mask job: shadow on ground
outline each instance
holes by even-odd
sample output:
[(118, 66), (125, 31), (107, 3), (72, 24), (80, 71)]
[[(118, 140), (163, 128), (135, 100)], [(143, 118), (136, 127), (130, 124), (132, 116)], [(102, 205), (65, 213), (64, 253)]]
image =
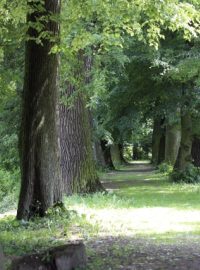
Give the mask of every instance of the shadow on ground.
[(132, 173), (130, 172), (140, 173), (151, 172), (155, 170), (155, 168), (152, 164), (148, 163), (138, 163), (134, 164), (127, 164), (126, 167), (119, 169), (121, 170), (116, 170), (113, 172), (122, 173)]
[(200, 268), (199, 264), (200, 258), (200, 244), (192, 241), (185, 241), (183, 238), (181, 242), (174, 244), (165, 244), (157, 243), (150, 239), (146, 239), (130, 237), (111, 237), (97, 239), (87, 242), (88, 252), (89, 256), (87, 270), (102, 270), (106, 269), (115, 270), (121, 269), (126, 270), (146, 270), (144, 269), (153, 270), (199, 270)]
[(112, 181), (108, 181), (103, 183), (104, 187), (107, 189), (119, 189), (133, 187), (140, 187), (140, 188), (148, 186), (151, 187), (153, 186), (154, 187), (158, 186), (158, 181), (156, 180), (139, 180), (141, 181), (135, 180), (125, 180), (121, 181), (115, 181), (117, 182)]
[(138, 208), (147, 207), (171, 207), (181, 209), (189, 208), (198, 209), (200, 208), (200, 203), (199, 199), (200, 187), (190, 185), (174, 184), (170, 182), (168, 177), (156, 172), (153, 167), (149, 164), (140, 163), (142, 164), (128, 165), (129, 170), (126, 167), (121, 170), (117, 171), (113, 171), (108, 173), (102, 178), (102, 182), (104, 186), (108, 191), (112, 191), (121, 199), (127, 202), (125, 205), (128, 207)]

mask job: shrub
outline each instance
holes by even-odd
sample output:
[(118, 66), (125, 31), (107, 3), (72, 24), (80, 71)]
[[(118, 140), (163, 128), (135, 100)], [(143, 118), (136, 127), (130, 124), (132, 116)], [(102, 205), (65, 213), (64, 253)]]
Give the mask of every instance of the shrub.
[(163, 173), (168, 175), (168, 174), (172, 173), (173, 169), (173, 166), (167, 163), (164, 162), (158, 166), (158, 169), (160, 173)]
[(13, 171), (15, 172), (10, 172), (0, 168), (0, 211), (6, 211), (15, 207), (16, 206), (17, 198), (19, 190), (19, 181), (20, 177), (19, 174), (19, 170)]
[(195, 166), (191, 164), (189, 166), (188, 165), (184, 171), (174, 171), (170, 174), (170, 178), (173, 182), (178, 183), (184, 182), (185, 183), (200, 183), (200, 168)]

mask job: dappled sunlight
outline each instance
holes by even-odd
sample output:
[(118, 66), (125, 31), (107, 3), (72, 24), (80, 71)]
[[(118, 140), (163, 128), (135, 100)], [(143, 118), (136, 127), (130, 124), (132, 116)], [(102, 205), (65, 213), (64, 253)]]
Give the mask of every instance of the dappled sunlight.
[(140, 173), (131, 172), (114, 172), (103, 175), (102, 182), (109, 192), (108, 194), (102, 194), (90, 196), (79, 200), (78, 197), (67, 201), (71, 208), (76, 210), (80, 215), (84, 215), (90, 224), (94, 226), (98, 224), (98, 235), (105, 236), (109, 235), (133, 237), (143, 235), (146, 237), (165, 238), (175, 238), (179, 236), (200, 236), (200, 204), (199, 199), (200, 189), (200, 185), (173, 184), (162, 174), (155, 171), (145, 173), (141, 171)]
[(5, 217), (12, 216), (16, 216), (17, 212), (16, 210), (11, 210), (13, 211), (9, 211), (2, 214), (0, 214), (0, 219), (7, 218)]
[[(101, 178), (104, 182), (112, 180), (117, 181), (128, 180), (135, 181), (146, 180), (148, 181), (153, 180), (157, 180), (157, 181), (161, 180), (162, 182), (167, 179), (162, 174), (156, 173), (157, 174), (150, 172), (144, 172), (140, 173), (136, 172), (123, 172), (122, 171), (118, 172), (114, 171), (115, 172), (112, 172), (102, 175)], [(134, 179), (133, 177), (133, 173), (134, 173)]]
[(148, 160), (136, 160), (132, 161), (130, 161), (128, 162), (132, 165), (136, 164), (139, 165), (146, 165), (150, 164), (150, 161)]
[(103, 209), (95, 210), (84, 207), (77, 206), (75, 210), (82, 215), (84, 214), (87, 218), (90, 223), (99, 224), (99, 233), (102, 235), (109, 235), (107, 234), (118, 235), (131, 236), (143, 234), (145, 235), (160, 234), (182, 233), (186, 234), (189, 233), (194, 234), (198, 233), (199, 228), (200, 224), (200, 210), (186, 211), (188, 210), (178, 210), (171, 208), (158, 207), (152, 208), (128, 209)]

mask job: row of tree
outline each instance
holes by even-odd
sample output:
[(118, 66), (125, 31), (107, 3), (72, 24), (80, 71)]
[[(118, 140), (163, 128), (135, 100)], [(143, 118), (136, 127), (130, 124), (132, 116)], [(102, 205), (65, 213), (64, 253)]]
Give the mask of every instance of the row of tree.
[[(170, 123), (170, 113), (178, 114), (181, 119), (182, 138), (181, 145), (184, 138), (184, 122), (189, 123), (186, 107), (191, 108), (188, 95), (196, 101), (198, 80), (198, 58), (199, 5), (197, 1), (182, 2), (177, 0), (159, 1), (128, 1), (124, 0), (108, 1), (92, 1), (88, 0), (78, 1), (65, 1), (61, 7), (60, 0), (29, 0), (16, 3), (1, 2), (0, 6), (2, 29), (0, 33), (1, 41), (1, 91), (3, 97), (1, 101), (1, 120), (3, 127), (0, 131), (5, 140), (0, 146), (4, 154), (0, 161), (8, 169), (19, 166), (16, 152), (17, 134), (19, 128), (19, 156), (22, 182), (17, 215), (18, 219), (28, 219), (34, 215), (44, 216), (48, 208), (61, 202), (63, 194), (95, 192), (103, 189), (97, 175), (95, 162), (113, 168), (113, 161), (123, 164), (123, 144), (146, 138), (148, 146), (152, 120), (154, 122), (153, 137), (157, 136), (153, 144), (153, 161), (159, 162), (158, 157), (163, 155), (160, 145), (165, 132), (160, 136), (160, 130), (164, 128), (164, 124), (169, 120), (168, 134), (174, 123)], [(5, 120), (5, 116), (10, 116), (10, 124)], [(194, 112), (199, 105), (195, 101)], [(188, 125), (185, 136), (188, 141)], [(184, 147), (180, 155), (185, 156)], [(23, 68), (25, 73), (23, 83)]]

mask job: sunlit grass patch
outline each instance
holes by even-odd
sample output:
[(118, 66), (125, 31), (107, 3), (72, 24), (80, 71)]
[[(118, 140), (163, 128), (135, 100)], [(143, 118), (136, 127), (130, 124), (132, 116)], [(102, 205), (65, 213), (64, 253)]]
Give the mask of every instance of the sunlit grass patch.
[(142, 173), (127, 173), (123, 174), (117, 173), (108, 174), (103, 177), (103, 182), (108, 189), (115, 192), (116, 195), (123, 199), (129, 200), (133, 201), (131, 207), (170, 207), (174, 207), (180, 209), (191, 208), (200, 209), (200, 202), (199, 198), (200, 192), (200, 184), (174, 184), (169, 181), (168, 177), (160, 173), (156, 173), (154, 172)]
[[(111, 235), (131, 236), (144, 235), (147, 237), (153, 235), (151, 234), (160, 235), (169, 233), (196, 234), (196, 236), (199, 232), (200, 222), (200, 211), (196, 210), (191, 211), (189, 210), (177, 210), (172, 208), (160, 207), (150, 208), (122, 209), (107, 209), (109, 208), (95, 210), (91, 208), (84, 207), (79, 205), (76, 209), (80, 214), (87, 213), (87, 217), (89, 222), (98, 224), (99, 228), (99, 234), (103, 236), (113, 234)], [(186, 221), (190, 220), (190, 222)]]
[(116, 194), (123, 197), (124, 195), (127, 199), (134, 198), (134, 207), (170, 207), (178, 209), (200, 209), (200, 202), (199, 198), (200, 192), (200, 186), (194, 185), (189, 185), (185, 186), (179, 185), (174, 185), (170, 183), (162, 181), (164, 182), (156, 184), (153, 181), (152, 185), (143, 183), (139, 186), (130, 186), (125, 189), (120, 189), (116, 191)]
[(142, 173), (129, 172), (124, 174), (116, 172), (110, 173), (103, 176), (103, 182), (110, 187), (111, 192), (107, 194), (96, 194), (84, 197), (74, 196), (66, 199), (66, 204), (71, 208), (81, 213), (86, 213), (94, 218), (90, 221), (94, 220), (99, 223), (100, 230), (102, 234), (140, 235), (144, 235), (148, 238), (154, 234), (155, 238), (166, 237), (171, 239), (171, 236), (175, 237), (186, 235), (199, 235), (200, 219), (200, 203), (199, 199), (200, 185), (172, 184), (163, 174), (154, 172)]
[(112, 171), (106, 174), (101, 174), (101, 178), (103, 182), (106, 182), (111, 180), (116, 181), (122, 181), (129, 180), (133, 181), (146, 180), (164, 180), (168, 178), (162, 174), (150, 172), (137, 172), (131, 171), (133, 172), (125, 171), (127, 172), (118, 171), (120, 172)]

